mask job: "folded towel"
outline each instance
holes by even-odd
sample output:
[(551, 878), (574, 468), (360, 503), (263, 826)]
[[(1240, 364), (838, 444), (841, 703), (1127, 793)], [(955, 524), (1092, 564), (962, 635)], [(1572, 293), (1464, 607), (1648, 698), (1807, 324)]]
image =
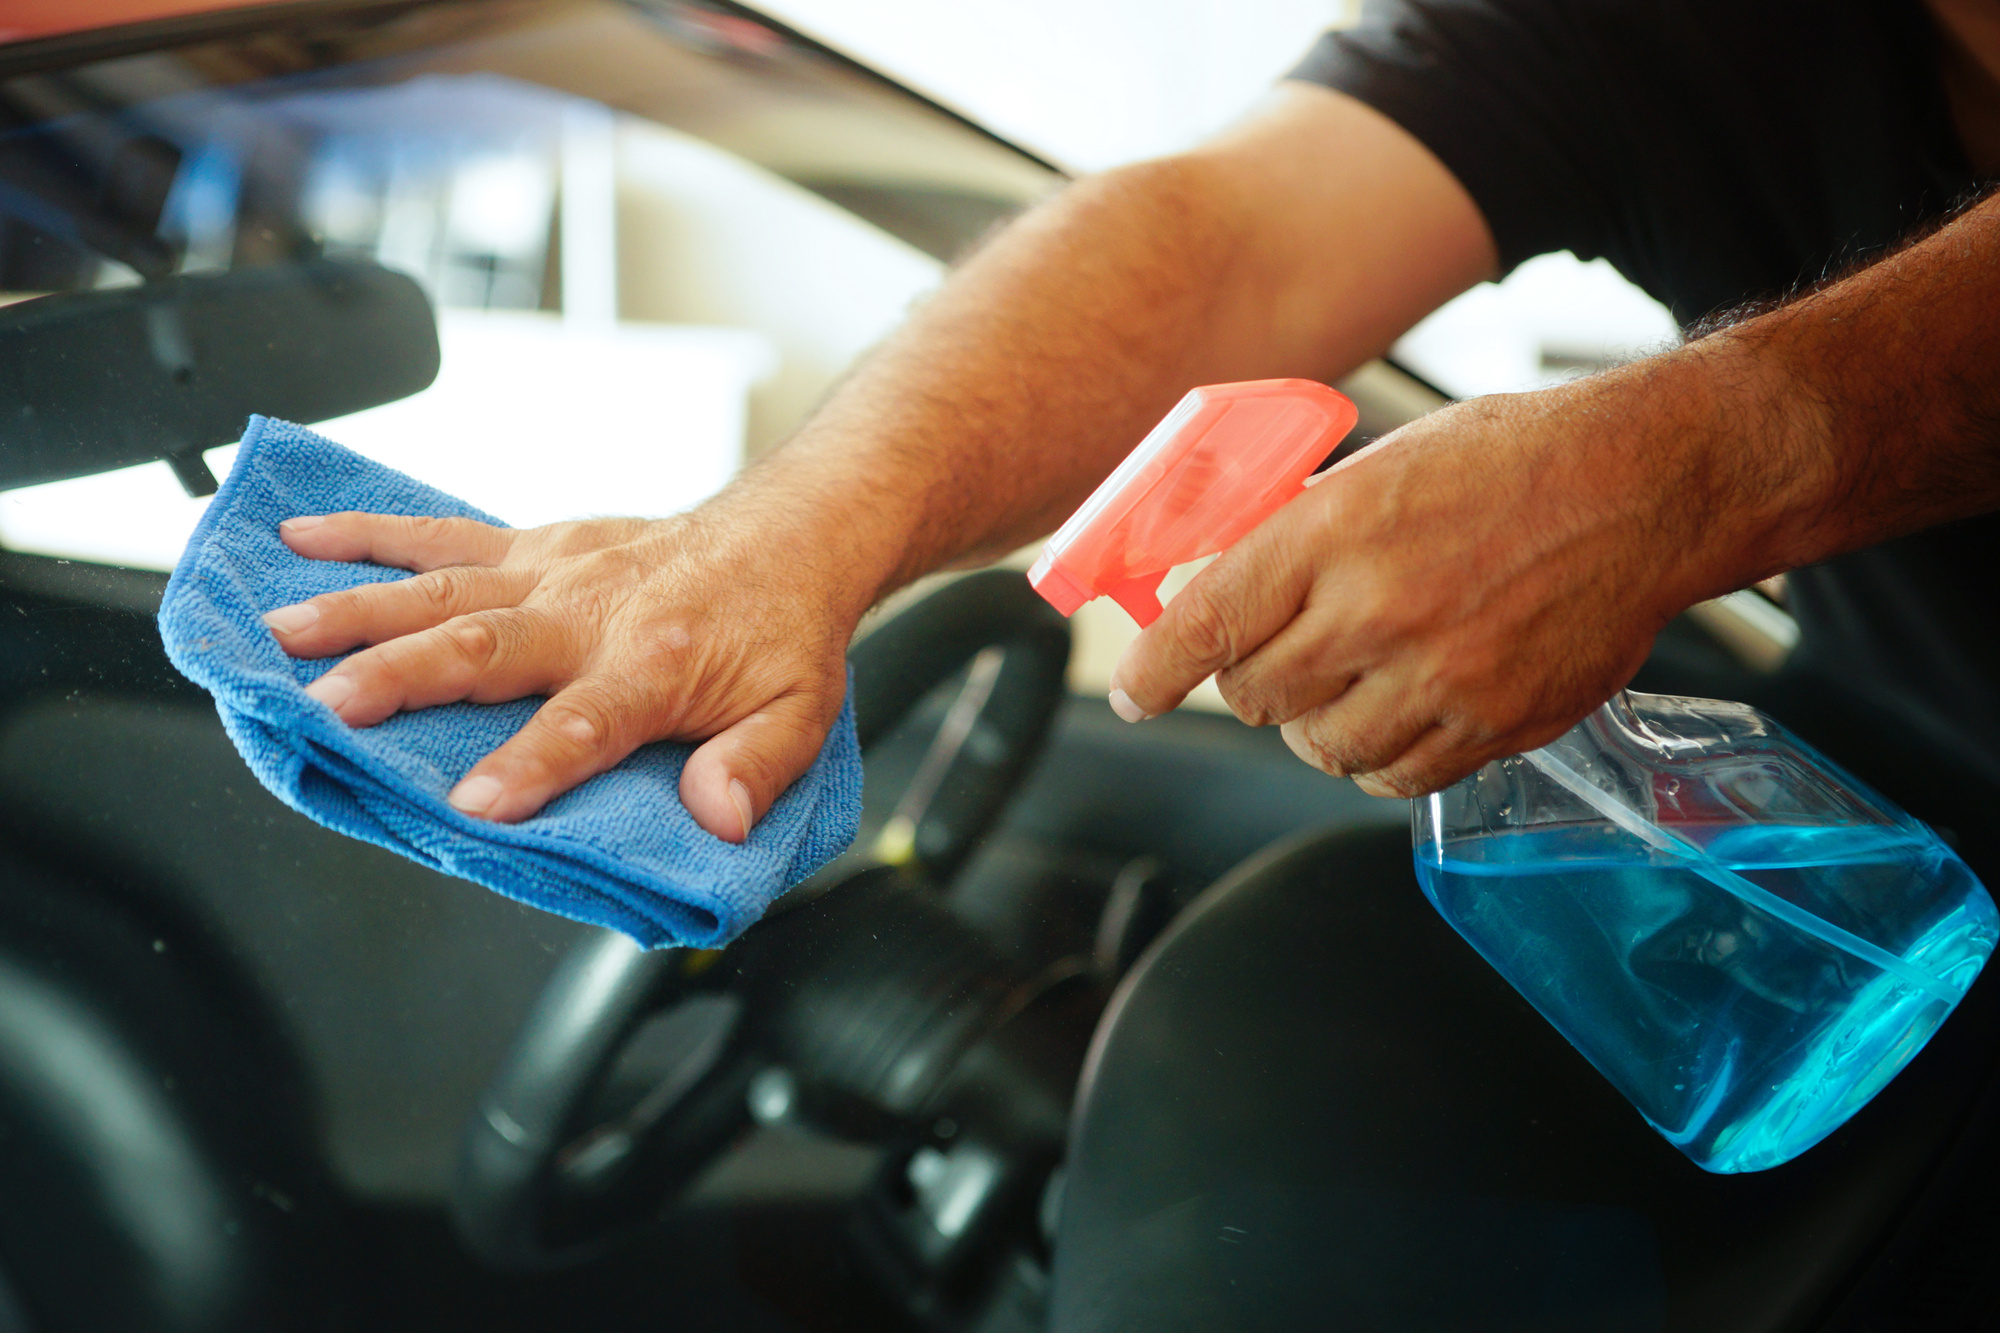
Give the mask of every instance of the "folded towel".
[(850, 701), (811, 770), (777, 800), (743, 845), (730, 844), (700, 829), (678, 799), (678, 778), (692, 746), (651, 744), (519, 824), (491, 824), (449, 807), (445, 794), (477, 761), (519, 731), (543, 700), (534, 698), (498, 705), (459, 703), (398, 715), (373, 728), (353, 729), (302, 689), (339, 659), (296, 660), (286, 655), (259, 617), (276, 607), (344, 588), (411, 577), (407, 572), (371, 564), (313, 561), (296, 556), (279, 540), (278, 524), (289, 517), (351, 510), (497, 521), (460, 501), (288, 423), (254, 416), (233, 470), (208, 507), (170, 581), (160, 613), (161, 633), (173, 664), (214, 695), (226, 730), (258, 778), (280, 799), (323, 825), (560, 915), (616, 928), (644, 945), (720, 946), (753, 922), (776, 896), (840, 852), (854, 838), (860, 809), (861, 770)]

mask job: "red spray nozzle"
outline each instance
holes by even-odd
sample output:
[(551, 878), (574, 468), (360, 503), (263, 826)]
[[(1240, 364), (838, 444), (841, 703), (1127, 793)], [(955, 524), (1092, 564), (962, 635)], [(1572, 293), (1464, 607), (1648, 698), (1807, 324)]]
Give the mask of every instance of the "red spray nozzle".
[(1303, 489), (1306, 479), (1356, 423), (1357, 409), (1344, 395), (1311, 380), (1279, 379), (1200, 387), (1189, 392), (1048, 542), (1027, 576), (1038, 592), (1066, 616), (1097, 596), (1111, 596), (1143, 627), (1162, 612), (1157, 590), (1166, 573), (1175, 566), (1220, 551), (1235, 543)]

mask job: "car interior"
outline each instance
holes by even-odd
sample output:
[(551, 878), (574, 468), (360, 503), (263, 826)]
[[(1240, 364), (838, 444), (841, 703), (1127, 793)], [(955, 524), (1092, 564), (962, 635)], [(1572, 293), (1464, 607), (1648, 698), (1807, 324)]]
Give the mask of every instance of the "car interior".
[[(785, 439), (839, 376), (990, 229), (1062, 184), (1053, 166), (750, 9), (710, 0), (307, 0), (0, 45), (0, 858), (0, 1330), (472, 1329), (1059, 1330), (1154, 1327), (1170, 1307), (1213, 1328), (1322, 1328), (1329, 1309), (1384, 1329), (1974, 1329), (1992, 1306), (1994, 996), (1987, 988), (1851, 1133), (1808, 1162), (1733, 1191), (1687, 1166), (1636, 1118), (1579, 1174), (1565, 1111), (1616, 1096), (1494, 976), (1447, 995), (1415, 984), (1427, 962), (1364, 947), (1377, 924), (1430, 909), (1342, 894), (1340, 867), (1408, 857), (1408, 806), (1302, 766), (1276, 735), (1199, 706), (1130, 728), (1102, 702), (1116, 609), (1061, 619), (1006, 567), (925, 581), (871, 617), (851, 655), (868, 778), (862, 836), (729, 949), (648, 951), (320, 829), (258, 787), (201, 692), (168, 666), (152, 621), (170, 570), (252, 411), (290, 418), (522, 525), (593, 513), (684, 510)], [(1661, 653), (1688, 662), (1768, 661), (1779, 611), (1711, 609), (1669, 628)], [(1386, 360), (1342, 383), (1362, 411), (1349, 450), (1446, 400)], [(1342, 1027), (1359, 991), (1455, 1016), (1449, 1049)], [(1367, 1271), (1424, 1272), (1422, 1301), (1343, 1306)], [(1297, 983), (1245, 996), (1219, 978), (1249, 956)], [(1467, 1135), (1442, 1113), (1475, 1103), (1505, 1128)], [(1464, 947), (1434, 918), (1420, 937), (1442, 952)]]

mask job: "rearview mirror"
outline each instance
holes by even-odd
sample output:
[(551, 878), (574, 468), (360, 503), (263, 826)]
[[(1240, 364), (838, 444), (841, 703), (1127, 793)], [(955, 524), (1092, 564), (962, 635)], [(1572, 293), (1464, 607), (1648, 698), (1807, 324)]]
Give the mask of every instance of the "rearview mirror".
[(0, 489), (85, 475), (159, 459), (166, 459), (192, 495), (206, 495), (217, 489), (201, 451), (239, 439), (248, 416), (256, 412), (308, 424), (402, 398), (425, 389), (436, 376), (440, 358), (435, 321), (426, 296), (411, 278), (367, 262), (317, 260), (172, 277), (136, 286), (51, 295), (0, 308)]

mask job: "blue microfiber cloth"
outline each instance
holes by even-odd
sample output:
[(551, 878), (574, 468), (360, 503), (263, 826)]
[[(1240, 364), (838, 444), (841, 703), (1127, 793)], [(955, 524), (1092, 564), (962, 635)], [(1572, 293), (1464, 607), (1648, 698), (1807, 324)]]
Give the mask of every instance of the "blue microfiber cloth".
[(862, 777), (851, 698), (811, 770), (777, 800), (743, 845), (730, 844), (700, 829), (678, 799), (678, 779), (692, 746), (651, 744), (519, 824), (495, 824), (466, 816), (446, 804), (446, 794), (474, 763), (520, 730), (541, 703), (538, 697), (497, 705), (459, 703), (398, 715), (373, 728), (352, 729), (302, 689), (340, 659), (290, 659), (260, 620), (263, 612), (335, 590), (411, 577), (407, 572), (371, 564), (315, 561), (296, 556), (279, 539), (278, 524), (292, 516), (351, 511), (496, 520), (458, 500), (289, 423), (253, 416), (235, 466), (201, 520), (168, 585), (160, 615), (161, 634), (173, 664), (214, 695), (226, 730), (260, 781), (287, 804), (326, 826), (557, 914), (622, 930), (643, 945), (720, 946), (757, 919), (773, 899), (846, 848), (858, 828)]

